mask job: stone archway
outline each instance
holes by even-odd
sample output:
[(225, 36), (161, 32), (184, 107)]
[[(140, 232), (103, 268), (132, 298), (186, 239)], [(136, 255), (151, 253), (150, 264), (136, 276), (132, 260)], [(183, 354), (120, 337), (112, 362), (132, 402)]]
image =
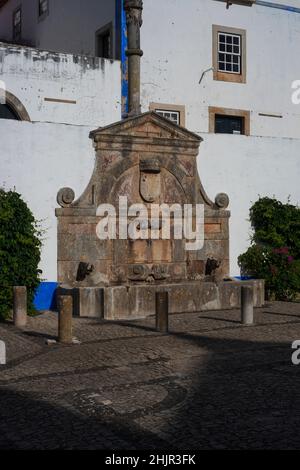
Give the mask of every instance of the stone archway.
[(6, 91), (5, 96), (6, 94), (6, 105), (10, 107), (13, 112), (18, 116), (20, 120), (25, 121), (31, 121), (30, 117), (26, 109), (19, 99), (9, 91)]

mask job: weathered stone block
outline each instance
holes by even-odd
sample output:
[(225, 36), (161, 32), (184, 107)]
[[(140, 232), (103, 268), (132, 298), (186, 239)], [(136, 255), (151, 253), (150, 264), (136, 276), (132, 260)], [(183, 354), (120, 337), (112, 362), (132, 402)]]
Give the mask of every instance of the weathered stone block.
[(104, 291), (102, 288), (94, 287), (80, 287), (74, 289), (73, 294), (74, 308), (73, 312), (75, 316), (83, 317), (100, 318), (104, 318)]
[(105, 288), (104, 293), (104, 318), (107, 320), (119, 320), (131, 318), (128, 293), (127, 288), (123, 286), (118, 286), (114, 287)]
[(152, 262), (167, 262), (171, 263), (172, 261), (172, 245), (171, 240), (152, 240), (151, 243), (151, 258)]
[(147, 240), (129, 240), (128, 243), (128, 263), (132, 264), (137, 263), (147, 263), (152, 262), (151, 251), (151, 243)]
[(185, 249), (185, 242), (182, 240), (172, 240), (173, 250), (173, 258), (174, 262), (185, 262), (187, 258), (187, 252)]
[(221, 224), (219, 223), (205, 223), (205, 234), (217, 234), (221, 233)]
[[(109, 277), (111, 268), (111, 262), (103, 260), (99, 261), (94, 261), (90, 258), (81, 257), (82, 259), (75, 261), (58, 261), (58, 280), (59, 284), (64, 284), (76, 287), (83, 286), (81, 287), (92, 286), (90, 287), (98, 286), (107, 285), (109, 281)], [(93, 266), (93, 270), (84, 280), (80, 281), (77, 280), (78, 269), (80, 262), (85, 262)]]
[(205, 262), (202, 260), (191, 260), (188, 265), (188, 274), (190, 279), (199, 280), (204, 278), (205, 272)]
[(260, 280), (244, 282), (234, 281), (216, 283), (196, 281), (176, 283), (171, 284), (167, 283), (155, 285), (139, 285), (128, 287), (109, 287), (105, 288), (105, 298), (104, 303), (105, 319), (113, 320), (118, 319), (133, 319), (144, 318), (148, 316), (155, 315), (155, 296), (157, 291), (166, 290), (169, 292), (169, 313), (186, 313), (226, 309), (236, 309), (241, 307), (241, 285), (249, 285), (253, 287), (254, 295), (254, 307), (262, 307), (264, 303), (264, 282)]
[(228, 240), (205, 240), (205, 245), (204, 249), (205, 253), (205, 258), (214, 258), (218, 260), (229, 259), (229, 244)]
[(92, 260), (101, 260), (110, 259), (111, 255), (111, 242), (98, 239), (95, 232), (92, 234), (87, 234), (83, 233), (79, 234), (67, 234), (63, 233), (58, 235), (58, 259), (61, 261), (74, 261), (79, 259)]

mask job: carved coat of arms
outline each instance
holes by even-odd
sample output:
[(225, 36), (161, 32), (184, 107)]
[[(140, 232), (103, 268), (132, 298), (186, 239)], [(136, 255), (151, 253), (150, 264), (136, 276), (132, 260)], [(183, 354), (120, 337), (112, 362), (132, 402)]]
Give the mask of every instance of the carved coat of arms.
[(159, 197), (161, 193), (161, 170), (159, 161), (156, 159), (145, 159), (140, 161), (140, 193), (144, 201), (151, 203), (158, 202)]

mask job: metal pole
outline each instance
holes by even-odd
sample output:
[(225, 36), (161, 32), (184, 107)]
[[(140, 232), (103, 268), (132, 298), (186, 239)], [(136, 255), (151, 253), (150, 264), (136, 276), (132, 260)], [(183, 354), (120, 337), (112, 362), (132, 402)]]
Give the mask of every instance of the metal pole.
[(245, 325), (252, 325), (254, 322), (254, 298), (253, 287), (249, 286), (242, 286), (241, 289), (241, 311), (242, 323)]
[(156, 295), (156, 327), (157, 331), (164, 333), (168, 332), (168, 299), (168, 292), (157, 292)]

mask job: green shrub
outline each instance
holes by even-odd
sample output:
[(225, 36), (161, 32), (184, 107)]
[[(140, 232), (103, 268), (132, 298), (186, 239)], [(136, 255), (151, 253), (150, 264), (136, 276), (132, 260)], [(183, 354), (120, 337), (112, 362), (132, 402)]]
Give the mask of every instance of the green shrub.
[(260, 199), (250, 208), (250, 219), (253, 232), (250, 248), (243, 254), (239, 257), (238, 262), (241, 269), (241, 274), (265, 279), (266, 285), (267, 297), (279, 300), (295, 300), (299, 294), (300, 290), (300, 209), (288, 203), (284, 204), (275, 199), (265, 197)]
[(254, 232), (252, 240), (254, 243), (263, 244), (273, 248), (288, 247), (292, 256), (300, 260), (300, 209), (288, 203), (284, 204), (273, 198), (264, 197), (259, 199), (250, 209), (250, 220)]
[(35, 289), (39, 285), (41, 271), (37, 268), (40, 261), (41, 243), (40, 237), (41, 233), (32, 213), (19, 194), (13, 191), (6, 192), (0, 188), (0, 319), (7, 319), (11, 313), (13, 296), (12, 291), (12, 286), (27, 286), (28, 292), (28, 308), (29, 312), (34, 312), (33, 303)]

